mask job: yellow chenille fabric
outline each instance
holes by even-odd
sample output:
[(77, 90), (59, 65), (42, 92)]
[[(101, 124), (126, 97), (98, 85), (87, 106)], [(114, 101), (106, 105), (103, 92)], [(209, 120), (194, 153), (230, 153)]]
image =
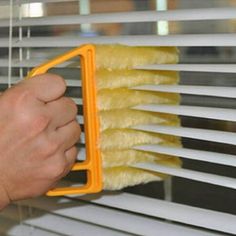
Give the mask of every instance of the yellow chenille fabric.
[(99, 69), (96, 74), (97, 88), (98, 90), (105, 89), (124, 88), (137, 86), (142, 85), (146, 85), (150, 84), (154, 85), (165, 84), (171, 84), (178, 83), (179, 79), (178, 73), (174, 71), (161, 71), (139, 70), (128, 70), (130, 69), (117, 70)]
[(105, 68), (109, 70), (116, 69), (120, 69), (135, 68), (133, 67), (149, 64), (163, 64), (178, 63), (178, 51), (176, 47), (132, 47), (123, 45), (115, 44), (111, 45), (96, 45), (96, 63), (97, 69)]
[(177, 115), (146, 111), (141, 111), (133, 108), (136, 106), (146, 104), (167, 104), (178, 105), (180, 101), (180, 95), (175, 93), (169, 93), (138, 90), (133, 88), (134, 86), (168, 84), (177, 84), (179, 81), (179, 76), (177, 72), (167, 71), (138, 70), (133, 67), (149, 64), (174, 63), (178, 63), (178, 50), (174, 47), (132, 47), (121, 45), (96, 45), (96, 77), (98, 100), (98, 104), (100, 123), (100, 146), (103, 165), (103, 188), (109, 190), (115, 190), (130, 186), (147, 183), (151, 181), (160, 181), (167, 177), (167, 175), (132, 167), (131, 165), (142, 162), (172, 166), (177, 167), (181, 167), (181, 161), (178, 157), (136, 150), (133, 148), (140, 145), (156, 144), (160, 145), (180, 147), (182, 142), (179, 137), (157, 133), (142, 131), (133, 129), (132, 126), (146, 124), (180, 126), (180, 121)]
[(101, 138), (100, 147), (102, 151), (105, 150), (119, 150), (124, 149), (131, 148), (134, 146), (146, 144), (158, 144), (169, 143), (174, 145), (175, 144), (179, 144), (179, 138), (174, 136), (161, 134), (154, 133), (142, 131), (130, 129), (107, 129), (101, 133)]
[(126, 108), (136, 106), (142, 104), (176, 104), (178, 103), (180, 98), (178, 94), (171, 93), (157, 92), (146, 91), (134, 90), (127, 88), (119, 88), (115, 89), (106, 89), (98, 91), (98, 106), (99, 110), (108, 110)]
[[(121, 189), (125, 187), (132, 186), (139, 184), (143, 184), (146, 183), (153, 181), (159, 181), (164, 179), (168, 176), (167, 175), (150, 171), (145, 171), (141, 169), (128, 166), (125, 165), (121, 166), (104, 168), (103, 179), (104, 185), (104, 189), (115, 190)], [(158, 161), (157, 159), (156, 163), (157, 163), (174, 167), (178, 167), (181, 166), (181, 162), (179, 158), (173, 157), (162, 161)], [(152, 163), (155, 164), (155, 162)]]
[(143, 151), (128, 149), (124, 149), (120, 150), (113, 150), (103, 151), (102, 153), (103, 167), (114, 167), (128, 165), (135, 164), (141, 162), (153, 162), (165, 160), (171, 158), (173, 158), (173, 156), (156, 153), (154, 153)]
[(159, 124), (168, 125), (179, 126), (180, 122), (179, 118), (175, 115), (162, 113), (154, 112), (143, 111), (126, 108), (122, 109), (118, 109), (112, 110), (100, 111), (99, 115), (100, 117), (100, 127), (101, 131), (108, 129), (125, 128), (127, 128), (135, 125), (144, 124)]

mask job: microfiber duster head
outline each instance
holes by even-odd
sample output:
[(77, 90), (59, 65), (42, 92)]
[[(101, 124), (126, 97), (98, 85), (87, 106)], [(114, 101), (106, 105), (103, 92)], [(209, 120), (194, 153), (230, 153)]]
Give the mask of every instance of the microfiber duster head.
[[(106, 168), (102, 171), (104, 171), (103, 175), (104, 189), (114, 190), (118, 190), (123, 188), (125, 187), (132, 186), (140, 184), (144, 184), (153, 181), (159, 181), (164, 179), (169, 176), (161, 173), (157, 173), (150, 171), (144, 171), (140, 169), (136, 168), (129, 167), (128, 165), (122, 165), (124, 166), (110, 167)], [(182, 164), (181, 163), (180, 159), (176, 157), (171, 157), (173, 158), (168, 158), (164, 160), (149, 161), (147, 162), (152, 162), (153, 164), (157, 163), (174, 167), (178, 167)]]
[(180, 122), (179, 118), (175, 115), (162, 113), (154, 112), (142, 111), (126, 108), (122, 109), (119, 109), (100, 111), (100, 130), (103, 131), (107, 129), (127, 128), (135, 125), (144, 124), (160, 124), (174, 126), (179, 126)]
[(154, 85), (165, 84), (174, 84), (178, 83), (179, 79), (179, 76), (177, 72), (173, 71), (159, 71), (139, 70), (125, 69), (121, 70), (113, 69), (114, 70), (103, 69), (99, 69), (96, 73), (97, 89), (99, 90), (104, 89), (127, 88), (142, 85), (146, 85), (150, 84)]
[(96, 63), (97, 69), (105, 68), (109, 70), (118, 69), (131, 69), (137, 66), (149, 64), (169, 64), (178, 62), (178, 51), (176, 47), (133, 47), (117, 44), (112, 45), (96, 45)]
[(116, 89), (105, 89), (98, 92), (98, 106), (99, 110), (111, 110), (116, 109), (129, 108), (142, 104), (178, 104), (181, 97), (177, 94), (171, 93), (156, 92), (144, 91), (132, 90), (128, 88), (118, 88)]
[(132, 167), (130, 165), (141, 162), (156, 163), (177, 167), (181, 166), (180, 158), (167, 155), (157, 154), (135, 150), (134, 147), (139, 145), (152, 144), (175, 146), (181, 146), (180, 138), (173, 136), (140, 131), (132, 129), (132, 126), (146, 124), (162, 124), (174, 126), (180, 126), (180, 119), (175, 115), (135, 110), (132, 107), (144, 104), (173, 104), (177, 105), (180, 101), (180, 94), (157, 92), (145, 91), (130, 89), (133, 87), (148, 84), (156, 85), (161, 84), (176, 84), (179, 80), (179, 76), (177, 72), (161, 71), (135, 70), (134, 67), (148, 64), (177, 63), (178, 59), (178, 50), (174, 47), (132, 47), (121, 45), (96, 45), (96, 79), (98, 94), (98, 103), (100, 122), (100, 147), (103, 164), (103, 188), (110, 190), (122, 189), (122, 188), (148, 182), (161, 180), (167, 177), (167, 175), (144, 170)]
[(142, 162), (153, 162), (158, 161), (165, 160), (169, 158), (172, 158), (173, 156), (148, 152), (130, 149), (124, 149), (120, 150), (111, 150), (103, 151), (102, 154), (103, 163), (103, 167), (107, 168), (108, 167), (114, 167), (121, 166), (130, 165)]

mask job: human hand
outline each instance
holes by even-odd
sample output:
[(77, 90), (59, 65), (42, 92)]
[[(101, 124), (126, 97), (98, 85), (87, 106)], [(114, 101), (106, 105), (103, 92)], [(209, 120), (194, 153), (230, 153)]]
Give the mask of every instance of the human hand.
[(79, 125), (76, 121), (77, 108), (75, 103), (69, 98), (63, 97), (66, 87), (64, 80), (58, 76), (50, 74), (44, 74), (22, 82), (4, 92), (0, 97), (0, 195), (0, 209), (4, 207), (9, 203), (13, 201), (39, 196), (43, 194), (53, 187), (59, 179), (66, 175), (72, 167), (77, 155), (77, 150), (74, 144), (78, 141), (80, 134), (80, 129)]

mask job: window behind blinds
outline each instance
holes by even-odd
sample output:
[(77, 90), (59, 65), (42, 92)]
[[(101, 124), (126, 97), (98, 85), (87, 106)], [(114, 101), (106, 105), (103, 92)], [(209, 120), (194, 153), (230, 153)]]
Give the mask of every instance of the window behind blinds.
[[(52, 198), (43, 197), (14, 204), (10, 206), (0, 214), (0, 235), (170, 235), (215, 235), (236, 234), (236, 178), (236, 133), (236, 101), (236, 5), (235, 1), (223, 1), (149, 0), (99, 0), (82, 0), (78, 1), (56, 0), (26, 1), (28, 0), (8, 1), (2, 0), (0, 4), (0, 87), (2, 92), (13, 84), (24, 78), (28, 70), (42, 62), (73, 47), (86, 43), (120, 43), (128, 45), (157, 46), (178, 46), (180, 53), (180, 62), (176, 65), (148, 65), (141, 69), (166, 70), (180, 71), (180, 84), (168, 86), (150, 86), (142, 88), (148, 90), (181, 93), (181, 106), (156, 106), (152, 105), (140, 106), (139, 109), (176, 114), (180, 115), (182, 126), (177, 128), (161, 126), (143, 126), (139, 129), (183, 137), (183, 148), (173, 148), (154, 145), (136, 147), (141, 150), (180, 156), (183, 160), (183, 170), (157, 165), (138, 165), (143, 168), (173, 175), (173, 177), (164, 182), (156, 182), (125, 189), (121, 192), (106, 192), (95, 195)], [(70, 64), (62, 64), (52, 71), (64, 76), (68, 84), (67, 95), (72, 97), (81, 107), (79, 71)], [(84, 147), (81, 143), (78, 159), (84, 159)], [(76, 177), (72, 176), (65, 181), (74, 181)], [(78, 118), (82, 123), (82, 114), (78, 114)]]

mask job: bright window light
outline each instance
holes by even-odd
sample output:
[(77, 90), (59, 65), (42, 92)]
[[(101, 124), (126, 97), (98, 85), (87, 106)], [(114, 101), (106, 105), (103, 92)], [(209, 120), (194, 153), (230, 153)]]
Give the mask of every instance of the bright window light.
[[(158, 35), (168, 35), (169, 31), (168, 21), (158, 21), (157, 24), (157, 31)], [(158, 10), (162, 11), (167, 10), (168, 6), (167, 8), (167, 0), (156, 0), (156, 10)]]
[(24, 4), (22, 7), (23, 17), (40, 17), (44, 15), (43, 6), (43, 4), (41, 3), (30, 3), (28, 4)]
[[(80, 0), (79, 3), (79, 11), (80, 15), (86, 15), (90, 14), (90, 1), (88, 0)], [(84, 33), (88, 33), (92, 31), (91, 26), (91, 24), (81, 24), (81, 31)]]

